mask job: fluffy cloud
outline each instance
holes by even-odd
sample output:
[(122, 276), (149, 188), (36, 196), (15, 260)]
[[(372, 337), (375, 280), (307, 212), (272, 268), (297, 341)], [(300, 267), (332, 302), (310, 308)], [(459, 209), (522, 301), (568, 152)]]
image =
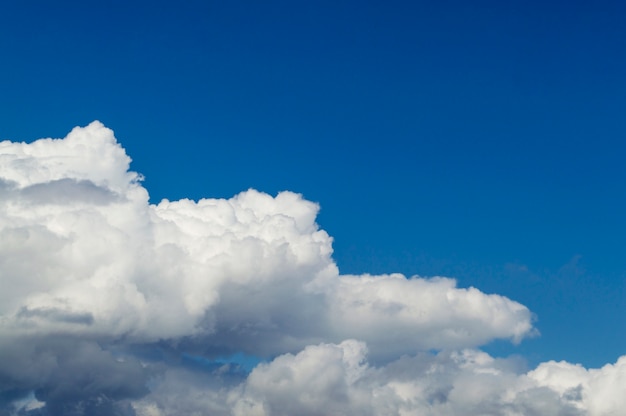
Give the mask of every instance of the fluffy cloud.
[(367, 347), (363, 342), (347, 340), (339, 344), (321, 344), (307, 347), (296, 355), (286, 353), (267, 363), (258, 365), (245, 380), (230, 385), (222, 380), (223, 367), (207, 371), (172, 369), (157, 382), (152, 393), (133, 403), (138, 414), (147, 416), (202, 415), (207, 408), (215, 415), (255, 416), (288, 415), (320, 416), (329, 414), (360, 415), (480, 416), (485, 415), (520, 416), (558, 415), (563, 416), (586, 415), (599, 416), (621, 414), (626, 402), (622, 393), (626, 374), (626, 358), (622, 358), (615, 364), (592, 370), (567, 363), (548, 362), (527, 373), (521, 371), (524, 365), (515, 359), (496, 359), (481, 351), (470, 349), (434, 354), (423, 352), (399, 358), (382, 366), (373, 366), (368, 363)]
[[(65, 139), (44, 139), (29, 143), (0, 142), (0, 357), (0, 413), (43, 414), (315, 414), (454, 414), (462, 408), (485, 412), (487, 402), (496, 414), (568, 414), (585, 408), (602, 415), (608, 405), (594, 396), (609, 376), (619, 381), (621, 365), (590, 371), (567, 364), (546, 363), (526, 375), (502, 370), (496, 361), (472, 349), (498, 338), (518, 342), (534, 333), (529, 309), (514, 301), (473, 288), (457, 288), (454, 279), (399, 276), (341, 276), (332, 258), (332, 238), (315, 223), (319, 206), (290, 191), (273, 197), (250, 189), (230, 199), (180, 200), (151, 204), (138, 174), (129, 170), (130, 159), (109, 130), (96, 121), (85, 128), (75, 128)], [(181, 357), (192, 356), (206, 360), (238, 352), (270, 359), (247, 375), (230, 367), (190, 368), (181, 363)], [(429, 356), (421, 350), (458, 350), (475, 352)], [(476, 364), (475, 356), (483, 357), (488, 364)], [(28, 409), (24, 397), (34, 397)], [(32, 409), (33, 400), (45, 406)], [(427, 370), (436, 364), (444, 370)]]

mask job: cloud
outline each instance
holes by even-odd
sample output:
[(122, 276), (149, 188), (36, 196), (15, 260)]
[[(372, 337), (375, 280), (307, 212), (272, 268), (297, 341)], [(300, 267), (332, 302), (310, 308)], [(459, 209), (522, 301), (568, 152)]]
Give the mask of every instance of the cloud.
[(170, 416), (181, 414), (201, 414), (208, 408), (214, 415), (290, 415), (317, 416), (330, 414), (365, 415), (477, 416), (482, 415), (525, 416), (554, 415), (567, 416), (620, 414), (626, 403), (622, 392), (626, 375), (626, 357), (600, 369), (587, 370), (580, 366), (562, 362), (548, 362), (529, 372), (522, 371), (523, 365), (518, 359), (496, 359), (478, 350), (445, 351), (435, 354), (424, 352), (402, 357), (379, 367), (369, 364), (366, 343), (354, 340), (347, 340), (339, 344), (322, 344), (309, 346), (297, 354), (281, 355), (270, 362), (258, 365), (247, 378), (238, 384), (220, 383), (220, 390), (213, 387), (222, 370), (200, 373), (191, 371), (171, 370), (158, 383), (150, 394), (134, 403), (139, 415)]
[(626, 358), (621, 358), (616, 364), (593, 370), (562, 362), (545, 362), (534, 370), (525, 373), (519, 359), (496, 359), (478, 350), (443, 351), (436, 354), (423, 352), (401, 357), (382, 366), (370, 365), (365, 342), (347, 340), (339, 344), (321, 344), (308, 346), (299, 353), (282, 355), (269, 362), (258, 365), (246, 379), (237, 383), (220, 381), (223, 368), (204, 372), (177, 369), (168, 371), (157, 383), (151, 393), (134, 403), (138, 415), (169, 416), (180, 414), (201, 414), (209, 408), (214, 415), (294, 415), (314, 416), (332, 414), (359, 415), (423, 415), (427, 416), (480, 415), (530, 416), (535, 415), (619, 415), (625, 404), (622, 392), (626, 375)]
[[(470, 351), (497, 338), (518, 342), (535, 333), (530, 310), (513, 300), (473, 288), (458, 288), (454, 279), (396, 275), (341, 276), (332, 258), (332, 238), (315, 223), (319, 207), (296, 193), (283, 192), (274, 197), (251, 189), (231, 198), (150, 202), (140, 175), (129, 170), (130, 160), (110, 130), (98, 122), (73, 130), (65, 139), (42, 139), (29, 144), (1, 141), (0, 145), (0, 357), (0, 391), (0, 412), (27, 414), (243, 414), (430, 414), (451, 414), (462, 406), (506, 414), (526, 414), (553, 409), (571, 413), (595, 404), (590, 395), (598, 382), (584, 368), (586, 383), (565, 388), (543, 373), (549, 362), (527, 375), (502, 370), (498, 361), (487, 357), (488, 366), (477, 367), (464, 355), (449, 351)], [(231, 365), (188, 367), (181, 357), (193, 356), (210, 363), (217, 357), (241, 352), (269, 360), (247, 375)], [(29, 409), (19, 404), (32, 395), (45, 406)], [(447, 351), (433, 357), (427, 350)], [(442, 371), (426, 370), (436, 363)], [(485, 381), (478, 390), (474, 378)]]
[(256, 368), (241, 389), (241, 393), (235, 404), (235, 414), (242, 415), (257, 411), (259, 415), (278, 415), (299, 414), (303, 415), (348, 414), (376, 415), (385, 414), (454, 415), (515, 414), (578, 414), (577, 409), (559, 397), (554, 391), (527, 383), (524, 377), (511, 372), (511, 363), (504, 361), (499, 362), (479, 351), (467, 350), (456, 353), (442, 353), (436, 356), (425, 354), (412, 357), (404, 357), (381, 368), (369, 367), (366, 361), (365, 345), (356, 341), (346, 341), (338, 345), (325, 344), (308, 348), (295, 356), (280, 356), (270, 364)]

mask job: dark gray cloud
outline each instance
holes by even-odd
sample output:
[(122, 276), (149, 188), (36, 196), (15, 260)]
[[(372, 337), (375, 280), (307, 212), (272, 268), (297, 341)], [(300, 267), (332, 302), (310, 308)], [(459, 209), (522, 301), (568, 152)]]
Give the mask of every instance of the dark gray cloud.
[(82, 416), (86, 415), (95, 416), (133, 416), (137, 415), (130, 402), (114, 400), (105, 396), (98, 396), (79, 401), (51, 401), (45, 407), (29, 410), (21, 410), (17, 412), (17, 416)]
[[(43, 338), (35, 338), (31, 337), (14, 340), (12, 344), (3, 343), (0, 347), (0, 355), (8, 360), (0, 365), (0, 395), (15, 401), (33, 392), (36, 399), (46, 404), (45, 408), (32, 410), (32, 414), (67, 415), (115, 414), (106, 409), (131, 409), (129, 400), (139, 398), (148, 392), (147, 385), (150, 373), (135, 357), (124, 355), (116, 355), (92, 341), (80, 340), (70, 336), (55, 335)], [(124, 414), (132, 414), (126, 410)]]
[(94, 318), (92, 314), (88, 312), (75, 312), (52, 307), (46, 308), (36, 308), (30, 309), (27, 307), (22, 307), (17, 314), (17, 318), (30, 319), (41, 319), (51, 321), (61, 322), (73, 324), (90, 325), (94, 322)]

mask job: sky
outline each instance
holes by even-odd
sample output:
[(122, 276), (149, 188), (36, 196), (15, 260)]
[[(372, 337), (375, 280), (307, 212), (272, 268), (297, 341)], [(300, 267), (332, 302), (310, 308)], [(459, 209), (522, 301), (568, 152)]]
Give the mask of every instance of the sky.
[(23, 2), (10, 0), (0, 7), (0, 300), (0, 415), (174, 415), (389, 414), (604, 415), (625, 406), (622, 390), (626, 384), (626, 219), (626, 168), (626, 6), (621, 2), (500, 1), (380, 2), (197, 1)]

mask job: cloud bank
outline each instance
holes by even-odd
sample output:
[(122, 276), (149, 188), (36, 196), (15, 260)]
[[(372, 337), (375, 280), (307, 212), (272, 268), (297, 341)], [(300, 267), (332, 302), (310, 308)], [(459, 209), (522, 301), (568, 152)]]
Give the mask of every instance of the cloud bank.
[[(494, 359), (476, 348), (498, 338), (517, 342), (535, 334), (529, 309), (511, 299), (472, 288), (458, 288), (454, 279), (397, 275), (341, 275), (332, 258), (332, 238), (315, 223), (319, 207), (296, 193), (283, 192), (274, 197), (251, 189), (227, 199), (179, 200), (151, 204), (140, 175), (129, 170), (130, 160), (110, 130), (97, 121), (84, 128), (76, 128), (63, 139), (41, 139), (29, 144), (5, 141), (0, 144), (0, 415), (369, 415), (580, 415), (607, 415), (626, 406), (620, 387), (626, 386), (626, 357), (595, 371), (567, 363), (548, 362), (527, 373), (515, 360)], [(250, 371), (216, 359), (242, 353), (265, 360)]]

